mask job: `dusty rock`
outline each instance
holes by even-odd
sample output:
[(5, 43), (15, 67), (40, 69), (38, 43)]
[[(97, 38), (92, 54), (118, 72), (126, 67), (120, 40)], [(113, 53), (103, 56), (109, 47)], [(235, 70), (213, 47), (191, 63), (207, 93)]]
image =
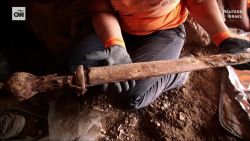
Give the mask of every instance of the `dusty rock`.
[(118, 129), (118, 134), (117, 139), (122, 140), (126, 140), (127, 137), (128, 139), (128, 134), (126, 133), (124, 128), (123, 125), (119, 125), (117, 131)]
[(185, 114), (181, 112), (179, 114), (179, 118), (181, 121), (185, 121)]
[(137, 125), (138, 121), (139, 120), (135, 117), (134, 117), (130, 119), (128, 126), (133, 127), (135, 127)]
[(103, 111), (101, 112), (105, 111), (102, 107), (98, 106), (94, 106), (93, 109), (99, 111)]
[(106, 134), (106, 130), (104, 129), (102, 129), (100, 130), (102, 134)]
[(156, 126), (160, 127), (162, 125), (157, 121), (155, 121)]
[(162, 107), (160, 108), (163, 110), (167, 109), (170, 105), (170, 103), (168, 102), (164, 102)]

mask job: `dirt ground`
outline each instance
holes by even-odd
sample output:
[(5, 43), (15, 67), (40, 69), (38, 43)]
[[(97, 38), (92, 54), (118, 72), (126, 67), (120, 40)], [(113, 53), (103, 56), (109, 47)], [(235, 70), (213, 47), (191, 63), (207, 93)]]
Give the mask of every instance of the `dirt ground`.
[(156, 101), (146, 108), (141, 110), (130, 112), (115, 111), (115, 112), (103, 121), (104, 127), (104, 133), (105, 137), (100, 140), (214, 140), (218, 141), (233, 140), (238, 140), (229, 134), (219, 125), (218, 116), (218, 104), (219, 96), (220, 72), (219, 70), (207, 70), (205, 71), (196, 72), (191, 74), (189, 82), (184, 86), (178, 89), (165, 93)]
[[(112, 113), (102, 121), (103, 125), (102, 133), (104, 137), (99, 140), (103, 141), (114, 140), (141, 140), (145, 141), (158, 140), (193, 140), (226, 141), (237, 141), (239, 139), (230, 134), (220, 126), (218, 115), (218, 111), (220, 88), (221, 69), (209, 69), (191, 73), (188, 81), (184, 86), (177, 89), (170, 90), (169, 92), (163, 94), (153, 103), (149, 106), (141, 110), (125, 112), (118, 109), (112, 109)], [(209, 52), (204, 51), (207, 49), (194, 50), (190, 50), (190, 48), (186, 47), (187, 50), (191, 51), (193, 55), (209, 54), (215, 51), (213, 49)], [(93, 104), (95, 105), (104, 106), (103, 110), (109, 110), (108, 107), (98, 102)], [(104, 99), (105, 95), (101, 98)]]

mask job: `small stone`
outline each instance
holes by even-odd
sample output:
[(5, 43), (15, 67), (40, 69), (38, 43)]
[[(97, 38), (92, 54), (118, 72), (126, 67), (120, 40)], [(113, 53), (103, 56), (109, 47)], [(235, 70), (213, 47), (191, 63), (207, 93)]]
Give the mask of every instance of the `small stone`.
[(148, 105), (152, 108), (154, 108), (154, 105), (152, 104)]
[(130, 138), (128, 137), (126, 137), (126, 140), (130, 140)]
[(102, 134), (106, 134), (106, 131), (103, 129), (100, 130)]
[(169, 117), (173, 117), (172, 113), (169, 113), (168, 115)]
[(163, 103), (163, 106), (160, 108), (163, 110), (167, 109), (170, 105), (170, 103), (168, 101), (167, 103)]
[(106, 138), (105, 136), (105, 140), (108, 141), (111, 139), (107, 136)]
[(129, 121), (128, 120), (127, 118), (125, 121), (126, 126), (127, 125)]
[(186, 92), (185, 91), (186, 88), (183, 86), (180, 91), (182, 92)]
[(120, 124), (117, 129), (118, 131), (122, 130), (122, 125)]
[(135, 117), (134, 117), (131, 119), (130, 120), (129, 126), (133, 127), (136, 126), (136, 125), (138, 121), (139, 120)]
[(165, 103), (163, 103), (163, 107), (166, 108), (169, 106)]
[(125, 133), (126, 132), (122, 129), (118, 131), (121, 133)]
[(162, 125), (157, 121), (155, 121), (155, 124), (159, 127)]
[(93, 109), (99, 111), (103, 112), (105, 110), (101, 108), (102, 107), (94, 106)]
[(117, 138), (117, 139), (124, 140), (126, 138), (126, 134), (124, 130), (122, 128), (120, 131), (119, 129), (119, 134)]
[(179, 118), (181, 121), (185, 121), (185, 114), (181, 112), (179, 114)]
[(133, 134), (129, 134), (129, 137), (132, 138), (135, 136)]

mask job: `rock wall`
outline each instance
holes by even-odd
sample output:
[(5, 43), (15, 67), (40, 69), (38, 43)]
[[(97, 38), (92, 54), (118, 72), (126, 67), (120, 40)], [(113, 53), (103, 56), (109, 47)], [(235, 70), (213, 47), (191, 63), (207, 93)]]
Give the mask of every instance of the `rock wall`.
[(87, 15), (86, 4), (86, 0), (50, 0), (52, 1), (46, 0), (33, 0), (35, 1), (30, 1), (29, 5), (28, 16), (28, 21), (32, 29), (37, 36), (43, 41), (50, 52), (60, 54), (64, 52), (67, 47), (70, 43), (71, 39), (76, 36), (81, 32), (89, 28), (87, 20), (86, 21)]

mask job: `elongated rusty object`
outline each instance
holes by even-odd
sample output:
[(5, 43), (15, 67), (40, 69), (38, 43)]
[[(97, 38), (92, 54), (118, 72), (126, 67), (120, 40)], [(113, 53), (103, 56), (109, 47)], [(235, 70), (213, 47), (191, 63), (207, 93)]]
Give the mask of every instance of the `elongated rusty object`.
[(86, 91), (85, 87), (120, 81), (133, 80), (144, 79), (144, 78), (160, 76), (170, 74), (193, 71), (211, 68), (224, 67), (228, 65), (244, 64), (245, 63), (250, 62), (250, 53), (241, 53), (237, 54), (223, 54), (207, 56), (199, 57), (188, 57), (180, 59), (174, 60), (153, 61), (119, 65), (99, 67), (93, 67), (88, 70), (82, 71), (78, 68), (76, 73), (78, 77), (83, 76), (85, 77), (81, 78), (76, 78), (78, 84), (72, 82), (76, 79), (72, 76), (60, 76), (54, 75), (40, 76), (36, 76), (32, 74), (23, 72), (19, 72), (14, 74), (8, 79), (4, 85), (4, 88), (10, 93), (20, 100), (27, 99), (38, 93), (39, 93), (57, 90), (66, 87), (76, 90), (78, 94), (82, 94)]
[(88, 75), (88, 81), (87, 85), (90, 86), (118, 81), (131, 80), (141, 79), (149, 77), (159, 76), (176, 73), (186, 72), (200, 70), (210, 68), (223, 67), (229, 65), (244, 64), (242, 63), (250, 62), (250, 53), (242, 53), (238, 54), (225, 54), (206, 56), (196, 58), (192, 57), (174, 60), (155, 61), (149, 62), (145, 62), (129, 64), (119, 65), (114, 66), (110, 67), (109, 66), (105, 67), (95, 67), (90, 69)]

